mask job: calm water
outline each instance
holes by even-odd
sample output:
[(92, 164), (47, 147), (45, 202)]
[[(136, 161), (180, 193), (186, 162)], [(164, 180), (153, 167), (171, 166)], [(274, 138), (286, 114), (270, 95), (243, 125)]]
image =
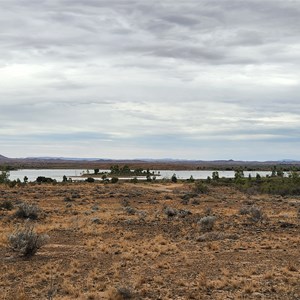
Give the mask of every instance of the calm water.
[[(25, 175), (28, 177), (29, 181), (35, 181), (38, 176), (50, 177), (58, 181), (62, 181), (64, 175), (73, 179), (80, 180), (85, 180), (85, 178), (75, 178), (83, 173), (86, 173), (87, 169), (41, 169), (37, 170), (31, 169), (21, 169), (23, 170), (10, 171), (10, 179), (13, 180), (20, 179), (22, 182)], [(194, 179), (205, 179), (209, 176), (212, 177), (212, 170), (198, 170), (200, 171), (193, 170), (189, 171), (163, 170), (159, 170), (154, 173), (160, 173), (161, 176), (158, 176), (157, 179), (165, 178), (170, 179), (174, 173), (178, 179), (189, 179), (192, 175)], [(271, 172), (267, 171), (255, 171), (249, 172), (245, 171), (244, 174), (246, 178), (250, 173), (252, 177), (255, 177), (257, 173), (264, 177), (267, 175), (271, 175)], [(219, 171), (219, 177), (232, 178), (234, 177), (234, 171)], [(100, 170), (100, 172), (109, 172), (109, 170)], [(92, 174), (93, 170), (88, 171)], [(145, 179), (143, 176), (139, 179)], [(127, 177), (122, 179), (128, 179)]]

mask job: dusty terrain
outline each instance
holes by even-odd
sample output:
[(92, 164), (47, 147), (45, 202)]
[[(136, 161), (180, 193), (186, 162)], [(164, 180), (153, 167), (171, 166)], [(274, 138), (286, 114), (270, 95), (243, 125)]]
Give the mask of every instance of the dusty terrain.
[[(69, 183), (65, 184), (28, 184), (24, 186), (11, 188), (0, 184), (0, 203), (8, 199), (15, 205), (13, 210), (0, 209), (0, 299), (192, 299), (300, 299), (300, 221), (299, 214), (300, 198), (263, 195), (247, 195), (228, 187), (209, 187), (208, 194), (195, 194), (193, 183), (119, 183), (115, 184), (91, 183)], [(22, 257), (8, 248), (7, 237), (16, 227), (27, 221), (13, 216), (21, 202), (38, 205), (41, 210), (38, 219), (30, 222), (35, 223), (37, 232), (50, 235), (49, 243), (43, 247), (31, 258)], [(255, 221), (241, 212), (254, 205), (264, 213)], [(205, 216), (215, 217), (215, 224), (211, 231), (204, 229), (198, 221)]]

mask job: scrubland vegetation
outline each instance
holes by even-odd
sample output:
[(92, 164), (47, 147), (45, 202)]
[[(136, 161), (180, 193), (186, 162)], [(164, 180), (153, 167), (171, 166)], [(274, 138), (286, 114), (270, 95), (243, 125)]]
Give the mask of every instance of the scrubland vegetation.
[(12, 185), (5, 179), (0, 186), (0, 299), (6, 299), (296, 299), (300, 299), (300, 196), (298, 190), (300, 182), (296, 172), (289, 177), (282, 177), (280, 173), (268, 178), (244, 178), (240, 171), (234, 179), (222, 179), (215, 173), (210, 180), (169, 180), (149, 182), (118, 182), (46, 183), (17, 183)]

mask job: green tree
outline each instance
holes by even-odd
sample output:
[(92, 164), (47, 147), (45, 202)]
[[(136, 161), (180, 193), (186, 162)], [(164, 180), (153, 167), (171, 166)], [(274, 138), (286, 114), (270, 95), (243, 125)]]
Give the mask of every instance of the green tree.
[(219, 175), (218, 171), (214, 171), (213, 173), (212, 171), (212, 179), (214, 180), (218, 180), (219, 179)]
[(121, 168), (121, 173), (127, 175), (125, 174), (130, 174), (131, 172), (131, 170), (128, 165), (124, 165), (122, 169)]
[(235, 178), (235, 179), (239, 179), (244, 178), (244, 174), (243, 170), (239, 170), (241, 169), (235, 171), (235, 176), (234, 174)]
[(0, 176), (0, 183), (7, 183), (9, 182), (9, 178), (10, 174), (8, 171), (1, 171)]
[(277, 176), (280, 177), (284, 177), (284, 173), (282, 169), (281, 168), (277, 170)]
[(190, 182), (194, 182), (195, 180), (193, 176), (191, 175), (189, 179), (187, 180)]
[(243, 184), (245, 180), (244, 179), (244, 174), (243, 170), (239, 169), (240, 170), (236, 170), (235, 173), (235, 183), (238, 184)]
[(120, 172), (120, 170), (119, 165), (114, 165), (110, 167), (111, 174), (117, 174), (117, 176)]
[(272, 169), (271, 177), (276, 177), (276, 167), (275, 165)]
[(178, 182), (177, 181), (177, 177), (175, 173), (174, 173), (171, 178), (171, 181), (174, 183)]

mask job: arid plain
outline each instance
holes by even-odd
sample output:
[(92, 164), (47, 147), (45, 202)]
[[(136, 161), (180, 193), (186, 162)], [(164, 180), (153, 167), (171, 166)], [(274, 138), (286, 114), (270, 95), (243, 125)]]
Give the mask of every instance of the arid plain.
[[(11, 211), (3, 206), (0, 212), (0, 299), (175, 299), (300, 299), (300, 198), (295, 196), (284, 196), (257, 194), (246, 194), (232, 187), (208, 185), (208, 192), (197, 191), (195, 183), (187, 182), (140, 182), (135, 184), (128, 182), (108, 183), (97, 182), (93, 183), (22, 184), (11, 187), (0, 184), (0, 203), (12, 203)], [(37, 232), (49, 235), (50, 239), (33, 257), (26, 258), (11, 250), (8, 244), (8, 237), (18, 227), (23, 226), (28, 222), (34, 224)], [(16, 212), (22, 203), (38, 206), (37, 219), (29, 221), (16, 216)], [(255, 207), (257, 214), (250, 214)]]

